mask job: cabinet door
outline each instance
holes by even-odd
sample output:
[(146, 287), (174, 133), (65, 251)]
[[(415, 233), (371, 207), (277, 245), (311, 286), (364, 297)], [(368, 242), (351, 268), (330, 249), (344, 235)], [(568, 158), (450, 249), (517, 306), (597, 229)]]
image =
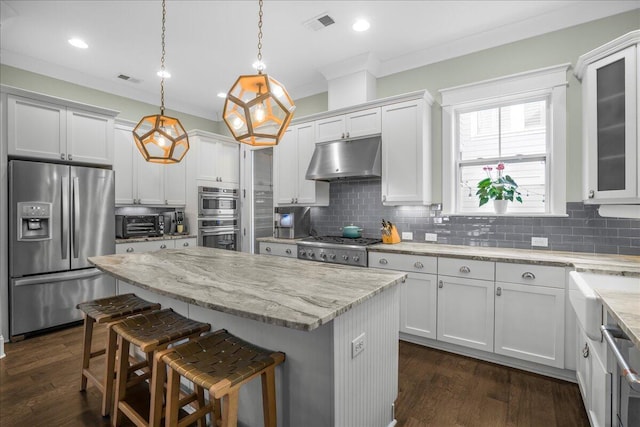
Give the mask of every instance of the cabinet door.
[(426, 119), (422, 100), (416, 100), (385, 106), (382, 109), (382, 200), (384, 204), (421, 204), (429, 202), (430, 194), (430, 186), (427, 174), (429, 169), (430, 148), (426, 143), (425, 136), (425, 128)]
[(289, 205), (293, 203), (297, 194), (297, 187), (298, 174), (297, 167), (298, 163), (297, 156), (297, 126), (290, 126), (286, 132), (278, 145), (274, 147), (274, 183), (275, 203), (279, 205)]
[(112, 118), (87, 112), (68, 109), (67, 114), (67, 158), (72, 161), (86, 163), (108, 165), (112, 165), (113, 159), (114, 122)]
[[(611, 389), (612, 379), (611, 374), (607, 371), (606, 367), (599, 357), (596, 351), (590, 354), (591, 364), (591, 377), (590, 406), (587, 410), (593, 426), (603, 427), (611, 425)], [(619, 381), (626, 381), (621, 377)]]
[(217, 181), (216, 161), (217, 151), (217, 145), (215, 140), (203, 137), (194, 138), (197, 148), (197, 180), (202, 180)]
[(164, 173), (164, 196), (165, 204), (184, 206), (186, 203), (186, 161), (184, 160), (179, 163), (163, 165)]
[(436, 339), (437, 303), (437, 276), (432, 274), (423, 274), (409, 273), (405, 283), (400, 285), (400, 331), (408, 334), (415, 335), (427, 338)]
[(134, 156), (139, 154), (134, 142), (132, 134), (132, 129), (128, 127), (117, 125), (114, 132), (114, 158), (113, 167), (115, 178), (115, 204), (134, 204), (134, 199), (138, 196), (133, 192), (138, 190), (134, 182)]
[(164, 192), (164, 169), (165, 165), (145, 161), (141, 154), (136, 157), (137, 178), (136, 179), (137, 196), (140, 204), (161, 205), (165, 205)]
[(593, 357), (590, 353), (591, 353), (590, 341), (579, 325), (576, 325), (577, 334), (576, 343), (577, 347), (576, 354), (576, 377), (586, 410), (589, 411), (591, 399), (591, 393), (592, 363), (591, 361)]
[(233, 142), (217, 141), (217, 174), (223, 182), (239, 185), (240, 167), (240, 149), (238, 143)]
[(495, 311), (495, 353), (501, 354), (562, 369), (564, 368), (564, 336), (565, 322), (564, 309), (565, 305), (563, 289), (501, 282), (496, 282)]
[[(314, 123), (307, 123), (296, 126), (297, 138), (297, 148), (298, 152), (297, 159), (297, 174), (295, 179), (298, 185), (298, 189), (296, 199), (297, 204), (305, 205), (314, 204), (316, 201), (316, 181), (305, 179), (306, 173), (315, 148), (314, 131)], [(291, 164), (295, 168), (295, 164)], [(326, 183), (321, 183), (327, 185)]]
[(444, 276), (438, 276), (437, 340), (491, 352), (493, 352), (494, 312), (494, 297), (493, 292), (494, 282), (490, 281), (460, 278)]
[(57, 105), (9, 95), (7, 99), (7, 117), (8, 155), (57, 160), (66, 159), (66, 108)]
[(631, 46), (588, 66), (585, 78), (586, 96), (585, 102), (586, 114), (584, 118), (587, 143), (587, 165), (588, 169), (585, 199), (614, 199), (638, 197), (637, 180), (638, 161), (637, 152), (638, 147), (637, 122), (637, 91), (638, 77), (636, 67), (636, 46)]
[(379, 107), (366, 110), (350, 113), (345, 116), (346, 137), (353, 138), (370, 135), (379, 134), (381, 131), (381, 110)]
[(333, 141), (345, 138), (346, 127), (345, 126), (345, 115), (340, 115), (315, 121), (315, 142), (320, 142)]

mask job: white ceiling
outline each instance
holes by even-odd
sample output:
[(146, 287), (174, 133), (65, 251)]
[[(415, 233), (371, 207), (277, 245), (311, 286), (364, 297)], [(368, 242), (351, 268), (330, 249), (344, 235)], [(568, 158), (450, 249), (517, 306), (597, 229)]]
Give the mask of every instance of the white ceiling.
[[(284, 84), (294, 99), (327, 91), (326, 76), (341, 70), (355, 57), (368, 56), (373, 74), (379, 77), (468, 53), (586, 22), (640, 7), (640, 1), (563, 1), (559, 0), (439, 1), (290, 1), (264, 0), (263, 57), (268, 73)], [(0, 62), (5, 64), (153, 104), (159, 105), (160, 79), (156, 76), (160, 63), (161, 2), (148, 0), (108, 1), (9, 0), (0, 2)], [(223, 104), (217, 93), (226, 92), (240, 74), (252, 74), (257, 52), (258, 0), (168, 0), (166, 26), (166, 68), (173, 76), (165, 82), (165, 104), (167, 108), (217, 120)], [(326, 12), (336, 23), (318, 31), (309, 30), (303, 23)], [(371, 21), (370, 31), (363, 33), (354, 33), (350, 26), (359, 16)], [(82, 37), (89, 45), (89, 49), (79, 50), (66, 43), (70, 37)], [(136, 82), (117, 79), (118, 74), (130, 75)]]

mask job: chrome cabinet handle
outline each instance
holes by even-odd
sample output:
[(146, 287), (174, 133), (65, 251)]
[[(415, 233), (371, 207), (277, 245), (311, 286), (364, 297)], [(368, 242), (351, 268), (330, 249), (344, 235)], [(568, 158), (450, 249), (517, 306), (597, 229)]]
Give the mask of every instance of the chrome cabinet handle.
[(341, 136), (341, 138), (345, 138), (345, 133), (342, 133)]
[(595, 193), (594, 190), (590, 190), (588, 194), (588, 198), (590, 198), (590, 199), (595, 197)]
[(583, 358), (588, 358), (589, 356), (590, 350), (588, 344), (589, 343), (585, 343), (585, 345), (582, 351)]
[(503, 295), (502, 294), (502, 289), (501, 287), (497, 287), (496, 291), (496, 295), (499, 296)]
[(167, 245), (166, 247), (166, 244), (162, 244), (160, 247), (160, 249), (166, 249)]
[(165, 201), (165, 205), (168, 204), (168, 200), (166, 198)]
[(269, 247), (267, 247), (265, 248), (266, 252), (271, 252), (271, 248)]
[(382, 195), (382, 200), (383, 202), (386, 201), (386, 195)]
[(60, 157), (63, 161), (65, 158), (65, 153), (61, 153), (60, 156)]
[(420, 262), (418, 261), (414, 263), (414, 267), (420, 269), (421, 269), (425, 266)]
[(349, 138), (350, 133), (348, 132), (346, 132), (346, 137)]
[(527, 279), (535, 279), (535, 275), (533, 273), (529, 272), (525, 272), (522, 274), (522, 278)]
[(134, 252), (134, 248), (130, 247), (126, 249), (126, 252), (130, 253)]
[(189, 242), (184, 242), (183, 245), (184, 247), (188, 247), (189, 246)]
[(441, 280), (439, 280), (438, 285), (439, 288), (443, 288), (443, 281)]
[(388, 263), (387, 259), (381, 258), (379, 261), (379, 263), (384, 265), (388, 264)]
[(640, 392), (640, 376), (629, 364), (616, 344), (614, 338), (629, 340), (629, 337), (625, 335), (623, 331), (617, 327), (608, 325), (601, 325), (602, 336), (610, 351), (612, 353), (621, 372), (621, 376), (624, 376), (631, 389), (637, 392)]
[(70, 155), (69, 153), (67, 157), (68, 159), (69, 160), (73, 160), (71, 153)]
[(462, 273), (470, 273), (470, 268), (467, 266), (463, 266), (461, 267), (460, 267), (459, 271)]
[(406, 277), (404, 277), (401, 279), (401, 283), (405, 283), (406, 281)]
[(292, 253), (291, 249), (286, 249), (286, 251), (284, 251), (288, 254), (291, 254)]

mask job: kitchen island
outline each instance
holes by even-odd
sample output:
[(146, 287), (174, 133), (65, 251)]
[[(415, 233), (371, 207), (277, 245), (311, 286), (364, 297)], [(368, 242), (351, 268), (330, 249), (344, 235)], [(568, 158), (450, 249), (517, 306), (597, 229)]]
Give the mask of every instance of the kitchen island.
[[(286, 362), (278, 368), (276, 377), (279, 426), (387, 426), (393, 423), (393, 403), (397, 397), (399, 296), (397, 285), (407, 277), (405, 273), (313, 263), (290, 259), (198, 247), (136, 254), (102, 256), (89, 258), (95, 266), (119, 280), (119, 293), (133, 292), (143, 298), (159, 302), (193, 319), (211, 323), (213, 330), (222, 328), (257, 345), (286, 353)], [(259, 381), (253, 381), (243, 388), (240, 395), (240, 425), (262, 425), (261, 389)], [(362, 344), (363, 351), (353, 355), (354, 342)]]

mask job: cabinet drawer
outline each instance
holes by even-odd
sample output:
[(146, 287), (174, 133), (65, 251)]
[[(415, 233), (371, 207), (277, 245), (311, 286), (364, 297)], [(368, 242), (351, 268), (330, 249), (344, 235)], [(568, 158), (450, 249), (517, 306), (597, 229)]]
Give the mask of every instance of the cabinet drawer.
[(173, 249), (175, 246), (174, 241), (170, 240), (159, 240), (155, 241), (136, 242), (130, 243), (120, 243), (116, 245), (116, 254), (135, 253), (141, 253), (159, 250), (162, 249)]
[(197, 247), (197, 238), (187, 238), (185, 239), (176, 239), (175, 242), (175, 247), (176, 249)]
[(526, 264), (504, 263), (499, 263), (496, 263), (496, 281), (501, 282), (518, 283), (528, 285), (544, 286), (548, 287), (565, 288), (565, 269), (562, 267), (555, 267)]
[(494, 277), (495, 263), (488, 261), (479, 261), (466, 259), (452, 258), (438, 258), (438, 274), (443, 275), (493, 281)]
[(437, 274), (437, 258), (427, 256), (399, 254), (372, 252), (368, 254), (368, 266), (372, 268), (380, 268), (404, 271), (406, 272), (425, 273)]
[(277, 256), (296, 258), (297, 256), (297, 246), (294, 244), (289, 244), (264, 242), (260, 242), (259, 246), (260, 250), (260, 254), (272, 255)]

